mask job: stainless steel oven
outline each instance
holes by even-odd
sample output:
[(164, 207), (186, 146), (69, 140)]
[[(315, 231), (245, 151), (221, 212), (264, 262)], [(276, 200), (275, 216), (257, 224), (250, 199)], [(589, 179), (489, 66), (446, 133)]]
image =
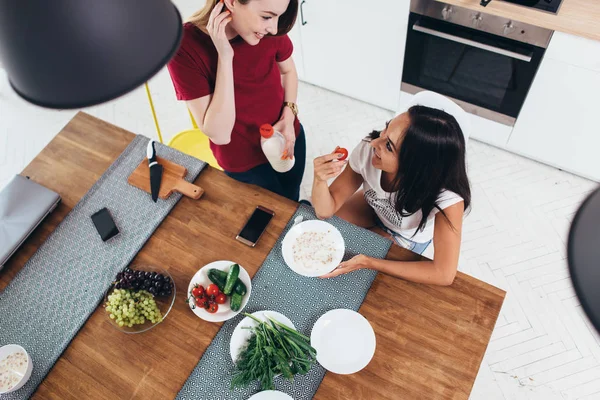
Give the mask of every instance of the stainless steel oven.
[(431, 90), (453, 98), (469, 112), (511, 126), (515, 123), (549, 42), (553, 31), (500, 17), (490, 15), (460, 7), (448, 5), (434, 0), (412, 0), (401, 89), (412, 94), (422, 90)]

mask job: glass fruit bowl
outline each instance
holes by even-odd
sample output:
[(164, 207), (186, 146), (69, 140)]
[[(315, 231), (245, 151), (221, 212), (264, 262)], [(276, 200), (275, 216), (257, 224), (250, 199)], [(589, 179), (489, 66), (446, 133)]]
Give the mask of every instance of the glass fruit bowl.
[[(163, 321), (172, 309), (176, 295), (176, 288), (171, 275), (165, 269), (150, 265), (140, 265), (126, 268), (123, 272), (119, 273), (104, 296), (103, 311), (111, 325), (120, 331), (128, 334), (145, 332), (151, 329)], [(161, 316), (152, 315), (155, 311), (152, 302), (153, 300)], [(138, 323), (131, 324), (134, 315)], [(128, 305), (124, 309), (123, 305)], [(108, 302), (112, 299), (113, 303)]]

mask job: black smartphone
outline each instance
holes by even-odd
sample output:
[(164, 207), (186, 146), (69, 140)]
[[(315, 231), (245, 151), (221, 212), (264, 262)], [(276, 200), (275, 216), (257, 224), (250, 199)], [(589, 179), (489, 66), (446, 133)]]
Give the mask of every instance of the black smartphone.
[(270, 221), (275, 214), (273, 211), (259, 205), (255, 210), (239, 233), (236, 237), (237, 240), (251, 247), (254, 247), (264, 232)]
[(110, 213), (107, 208), (102, 208), (102, 209), (93, 214), (91, 218), (101, 238), (105, 242), (119, 234), (119, 230), (116, 225)]

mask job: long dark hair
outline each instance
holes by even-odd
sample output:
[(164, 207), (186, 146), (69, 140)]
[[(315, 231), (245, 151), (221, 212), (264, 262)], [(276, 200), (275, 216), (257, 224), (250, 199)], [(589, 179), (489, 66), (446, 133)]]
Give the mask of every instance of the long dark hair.
[[(394, 192), (391, 196), (390, 201), (395, 202), (395, 210), (403, 216), (409, 216), (422, 209), (423, 216), (415, 233), (424, 229), (430, 212), (436, 207), (447, 219), (446, 213), (438, 206), (439, 196), (444, 189), (452, 191), (463, 198), (465, 210), (469, 208), (471, 201), (471, 194), (469, 182), (466, 171), (466, 147), (463, 133), (456, 119), (451, 115), (441, 110), (422, 106), (413, 106), (408, 111), (410, 123), (403, 135), (403, 139), (399, 153), (399, 168), (396, 176), (393, 181)], [(380, 137), (381, 131), (374, 131), (368, 136), (371, 140)]]

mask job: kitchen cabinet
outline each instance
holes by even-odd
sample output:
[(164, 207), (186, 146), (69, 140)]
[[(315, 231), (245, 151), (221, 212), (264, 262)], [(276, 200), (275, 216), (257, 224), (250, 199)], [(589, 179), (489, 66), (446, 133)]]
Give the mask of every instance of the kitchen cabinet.
[(410, 4), (410, 0), (381, 0), (375, 3), (362, 0), (302, 0), (296, 25), (290, 35), (295, 47), (294, 55), (301, 80), (390, 110), (396, 110), (398, 106), (407, 28)]
[(549, 48), (541, 65), (507, 144), (507, 149), (534, 159), (600, 182), (600, 163), (598, 159), (598, 149), (600, 149), (600, 126), (597, 115), (600, 102), (600, 42), (557, 32), (555, 32)]

